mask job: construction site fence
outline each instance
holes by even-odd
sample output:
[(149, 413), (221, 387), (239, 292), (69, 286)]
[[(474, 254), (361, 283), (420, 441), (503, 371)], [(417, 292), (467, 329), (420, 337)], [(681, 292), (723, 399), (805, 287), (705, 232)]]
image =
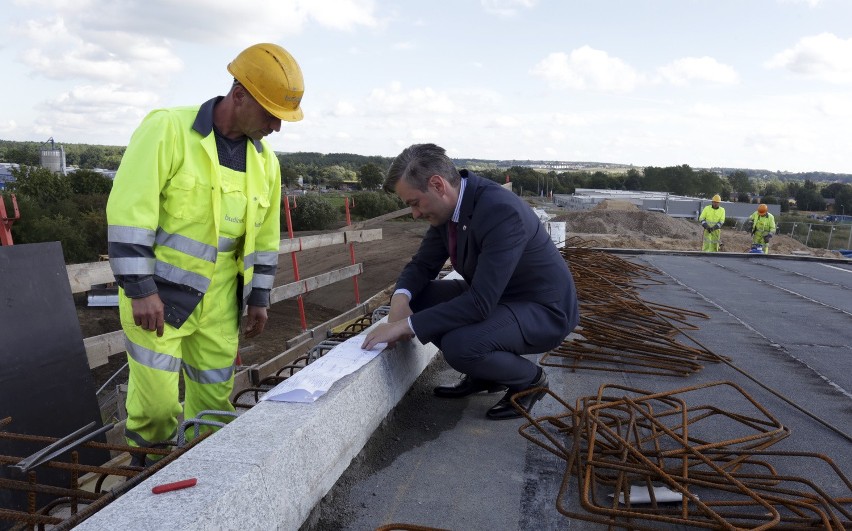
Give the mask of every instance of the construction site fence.
[[(776, 234), (788, 236), (811, 248), (831, 250), (845, 250), (852, 249), (852, 224), (844, 223), (833, 224), (829, 223), (797, 222), (784, 222), (776, 224)], [(743, 230), (745, 220), (737, 221), (736, 230)]]

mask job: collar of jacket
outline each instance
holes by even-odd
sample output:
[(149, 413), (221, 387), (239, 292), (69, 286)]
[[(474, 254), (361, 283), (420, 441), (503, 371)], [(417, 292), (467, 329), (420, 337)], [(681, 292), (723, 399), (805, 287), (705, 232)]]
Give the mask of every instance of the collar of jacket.
[[(212, 133), (213, 129), (213, 111), (216, 104), (225, 97), (217, 96), (207, 101), (201, 105), (192, 128), (204, 137), (206, 137)], [(263, 146), (259, 139), (251, 141), (258, 153), (263, 153)]]

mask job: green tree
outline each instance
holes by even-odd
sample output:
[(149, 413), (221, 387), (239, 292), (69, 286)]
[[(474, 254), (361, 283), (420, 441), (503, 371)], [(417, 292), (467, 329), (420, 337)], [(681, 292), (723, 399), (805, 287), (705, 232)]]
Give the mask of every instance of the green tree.
[(40, 164), (40, 157), (38, 148), (35, 143), (21, 143), (6, 147), (2, 158), (5, 162), (16, 163), (20, 165), (37, 166)]
[(102, 173), (91, 170), (85, 170), (81, 169), (68, 175), (73, 194), (103, 194), (108, 195), (111, 190), (113, 181)]
[(764, 187), (763, 191), (763, 195), (776, 196), (780, 198), (785, 198), (788, 196), (788, 192), (786, 184), (776, 178), (767, 182)]
[(636, 191), (642, 190), (642, 174), (636, 168), (632, 168), (628, 170), (624, 183), (625, 190)]
[(72, 189), (69, 179), (65, 176), (45, 168), (26, 166), (21, 166), (17, 169), (12, 169), (11, 174), (15, 179), (15, 183), (8, 183), (10, 191), (31, 197), (43, 205), (59, 202), (70, 197), (72, 193)]
[(360, 167), (358, 176), (362, 190), (376, 190), (381, 186), (384, 180), (384, 176), (382, 171), (376, 164), (369, 163)]
[(601, 171), (595, 171), (591, 176), (589, 183), (590, 187), (596, 189), (613, 189), (612, 180), (608, 174)]
[(741, 170), (737, 170), (728, 176), (728, 180), (733, 190), (738, 193), (751, 193), (755, 191), (754, 183), (752, 182), (747, 173)]
[(849, 185), (841, 183), (832, 183), (827, 186), (823, 187), (820, 191), (821, 196), (825, 198), (836, 198), (837, 193), (841, 191), (844, 187)]
[(816, 188), (811, 181), (805, 181), (805, 185), (799, 189), (795, 196), (796, 203), (799, 210), (812, 211), (823, 211), (826, 207), (826, 202), (818, 192)]
[(852, 214), (852, 185), (847, 184), (837, 191), (835, 195), (834, 214), (848, 215)]
[(294, 168), (289, 165), (281, 165), (281, 177), (282, 183), (285, 187), (290, 188), (295, 187), (298, 183), (299, 174), (295, 170)]
[[(332, 203), (325, 198), (315, 194), (312, 194), (297, 198), (295, 208), (290, 209), (294, 230), (302, 231), (311, 230), (324, 230), (329, 228), (334, 222), (339, 220), (340, 216)], [(281, 216), (282, 231), (286, 231), (286, 220), (284, 215)]]
[(353, 194), (352, 198), (354, 205), (350, 211), (354, 218), (362, 220), (374, 218), (382, 215), (391, 212), (404, 208), (404, 204), (396, 195), (380, 191), (367, 191)]

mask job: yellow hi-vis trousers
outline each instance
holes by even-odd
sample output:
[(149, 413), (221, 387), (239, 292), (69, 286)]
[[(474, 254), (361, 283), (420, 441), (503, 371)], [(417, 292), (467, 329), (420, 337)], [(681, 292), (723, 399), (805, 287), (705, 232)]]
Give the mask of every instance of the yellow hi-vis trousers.
[(702, 252), (718, 252), (720, 248), (721, 233), (721, 229), (712, 232), (705, 230), (703, 233)]
[[(127, 415), (125, 437), (129, 446), (148, 447), (173, 439), (177, 435), (178, 417), (181, 412), (178, 383), (180, 371), (184, 377), (185, 394), (184, 417), (189, 420), (203, 410), (235, 411), (230, 402), (238, 343), (239, 316), (236, 293), (238, 268), (233, 251), (220, 252), (217, 257), (215, 270), (208, 290), (186, 322), (178, 329), (165, 323), (163, 337), (158, 337), (155, 331), (144, 330), (134, 323), (130, 299), (121, 290), (119, 304), (122, 327), (125, 331), (130, 371), (126, 403)], [(233, 419), (228, 416), (204, 416), (206, 420), (227, 422)], [(192, 438), (194, 429), (187, 431), (187, 438)]]

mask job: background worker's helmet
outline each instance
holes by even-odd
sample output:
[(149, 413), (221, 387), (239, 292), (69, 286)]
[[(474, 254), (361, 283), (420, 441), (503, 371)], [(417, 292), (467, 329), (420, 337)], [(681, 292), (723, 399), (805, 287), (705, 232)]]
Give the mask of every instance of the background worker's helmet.
[(251, 46), (243, 51), (227, 66), (227, 70), (243, 85), (257, 102), (272, 115), (282, 120), (294, 122), (303, 119), (303, 113), (300, 104), (304, 91), (303, 77), (300, 67), (292, 56), (283, 48), (275, 44), (263, 43)]
[(715, 194), (712, 198), (711, 201), (714, 202), (721, 202), (721, 198), (719, 194)]
[(767, 213), (768, 211), (768, 206), (765, 204), (760, 204), (757, 209), (757, 212), (762, 215)]

